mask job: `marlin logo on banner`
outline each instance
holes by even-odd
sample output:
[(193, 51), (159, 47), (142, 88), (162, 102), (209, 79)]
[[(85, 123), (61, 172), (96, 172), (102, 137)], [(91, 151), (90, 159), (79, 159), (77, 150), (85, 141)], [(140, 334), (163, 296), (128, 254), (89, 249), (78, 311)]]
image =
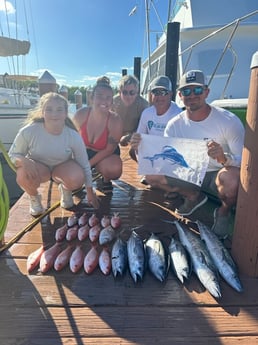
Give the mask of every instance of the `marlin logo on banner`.
[(142, 139), (139, 146), (138, 155), (138, 172), (142, 175), (164, 175), (180, 179), (201, 186), (204, 177), (206, 172), (209, 160), (207, 152), (207, 142), (203, 140), (198, 140), (182, 138), (172, 138), (141, 134)]

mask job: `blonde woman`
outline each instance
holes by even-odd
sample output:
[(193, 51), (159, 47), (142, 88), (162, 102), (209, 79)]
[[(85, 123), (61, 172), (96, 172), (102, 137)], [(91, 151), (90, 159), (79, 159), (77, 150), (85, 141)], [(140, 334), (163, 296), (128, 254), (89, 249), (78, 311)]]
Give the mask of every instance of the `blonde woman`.
[(88, 201), (95, 207), (98, 207), (98, 201), (92, 187), (92, 179), (90, 166), (83, 142), (80, 135), (77, 131), (72, 122), (68, 117), (68, 102), (64, 97), (56, 93), (50, 92), (42, 96), (36, 108), (30, 111), (24, 127), (20, 129), (9, 152), (9, 155), (16, 168), (17, 178), (17, 184), (30, 196), (30, 212), (32, 216), (38, 216), (44, 212), (44, 209), (41, 202), (41, 196), (38, 192), (41, 183), (46, 182), (51, 179), (58, 184), (61, 195), (60, 206), (69, 210), (73, 205), (72, 191), (81, 188), (85, 183)]

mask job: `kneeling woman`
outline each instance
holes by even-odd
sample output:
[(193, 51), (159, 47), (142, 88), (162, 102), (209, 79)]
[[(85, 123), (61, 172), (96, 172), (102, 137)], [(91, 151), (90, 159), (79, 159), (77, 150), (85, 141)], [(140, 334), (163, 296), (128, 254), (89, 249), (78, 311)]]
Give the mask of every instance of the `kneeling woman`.
[(84, 141), (87, 151), (91, 167), (93, 168), (102, 175), (101, 183), (97, 184), (98, 188), (105, 194), (112, 193), (112, 180), (118, 179), (122, 173), (122, 162), (120, 156), (119, 142), (122, 135), (123, 128), (122, 121), (119, 116), (110, 110), (113, 102), (113, 91), (108, 78), (106, 77), (102, 77), (98, 79), (96, 84), (93, 89), (91, 97), (91, 106), (80, 108), (75, 114), (72, 120), (79, 131)]
[(94, 207), (98, 207), (98, 201), (92, 187), (92, 179), (90, 166), (83, 142), (79, 134), (68, 116), (68, 102), (64, 97), (56, 93), (50, 92), (42, 96), (36, 108), (29, 112), (26, 125), (19, 131), (9, 152), (9, 155), (16, 168), (17, 182), (20, 187), (29, 195), (30, 201), (30, 212), (32, 216), (37, 216), (43, 213), (44, 209), (41, 203), (41, 195), (38, 194), (38, 189), (42, 183), (46, 182), (51, 179), (59, 185), (59, 189), (61, 193), (61, 199), (60, 203), (62, 208), (71, 208), (73, 205), (72, 191), (80, 188), (85, 185), (87, 192), (88, 202), (92, 204)]

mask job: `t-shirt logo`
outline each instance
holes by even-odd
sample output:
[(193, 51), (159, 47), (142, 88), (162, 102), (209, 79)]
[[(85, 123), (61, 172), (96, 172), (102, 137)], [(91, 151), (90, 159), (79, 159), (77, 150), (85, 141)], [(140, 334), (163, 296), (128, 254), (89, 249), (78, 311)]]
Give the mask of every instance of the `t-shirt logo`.
[(154, 123), (153, 121), (148, 121), (147, 125), (149, 129), (149, 130), (153, 127)]

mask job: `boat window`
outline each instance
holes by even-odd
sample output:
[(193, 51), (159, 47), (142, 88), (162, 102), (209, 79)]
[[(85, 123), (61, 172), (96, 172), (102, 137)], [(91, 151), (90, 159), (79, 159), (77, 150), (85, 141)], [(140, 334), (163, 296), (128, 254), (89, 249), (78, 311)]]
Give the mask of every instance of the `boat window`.
[[(213, 49), (209, 50), (203, 51), (199, 53), (199, 65), (201, 70), (205, 71), (206, 75), (211, 75), (213, 72), (218, 63), (218, 62), (222, 55), (222, 50), (220, 49)], [(216, 75), (228, 75), (228, 74), (231, 69), (233, 65), (233, 59), (232, 55), (230, 51), (226, 51), (226, 52), (221, 61), (217, 71)]]

